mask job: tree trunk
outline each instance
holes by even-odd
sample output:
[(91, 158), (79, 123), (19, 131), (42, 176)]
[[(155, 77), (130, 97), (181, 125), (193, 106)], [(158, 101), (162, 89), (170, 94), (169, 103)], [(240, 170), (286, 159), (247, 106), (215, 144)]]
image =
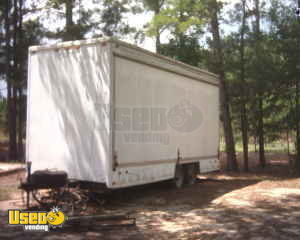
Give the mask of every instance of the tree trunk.
[(11, 159), (13, 151), (12, 134), (10, 130), (11, 128), (11, 88), (10, 67), (10, 27), (9, 14), (11, 7), (10, 0), (6, 0), (5, 9), (5, 42), (6, 46), (5, 51), (5, 60), (6, 58), (5, 67), (5, 74), (7, 86), (7, 119), (9, 138), (9, 145), (8, 154), (9, 160)]
[(63, 40), (67, 41), (74, 40), (74, 37), (72, 33), (73, 23), (73, 0), (65, 0), (65, 6), (66, 28), (66, 32)]
[(213, 41), (216, 60), (216, 68), (218, 72), (220, 79), (220, 96), (222, 119), (226, 146), (227, 160), (227, 170), (232, 171), (237, 171), (238, 169), (235, 150), (235, 146), (231, 121), (229, 103), (229, 99), (228, 95), (226, 82), (225, 77), (224, 63), (223, 50), (221, 44), (219, 29), (218, 12), (218, 5), (216, 0), (209, 0), (209, 8), (211, 16), (211, 28), (213, 37)]
[(18, 151), (19, 155), (18, 157), (19, 161), (23, 161), (24, 160), (24, 156), (23, 139), (23, 124), (24, 120), (23, 115), (23, 100), (22, 87), (18, 88), (18, 96), (19, 100), (18, 102), (19, 104), (18, 109), (19, 107), (18, 118)]
[(18, 53), (19, 57), (18, 66), (18, 96), (18, 146), (19, 159), (20, 161), (24, 159), (23, 138), (23, 121), (24, 123), (23, 114), (23, 83), (22, 85), (23, 79), (23, 68), (25, 60), (24, 55), (24, 48), (23, 48), (21, 39), (23, 39), (23, 0), (19, 0), (19, 18), (18, 37), (19, 41), (18, 46)]
[(287, 154), (290, 155), (290, 150), (289, 137), (289, 129), (287, 129), (286, 134), (287, 148)]
[(246, 95), (246, 88), (245, 73), (245, 69), (244, 44), (244, 39), (246, 20), (246, 12), (245, 10), (246, 0), (242, 0), (243, 13), (241, 31), (240, 55), (241, 63), (241, 110), (240, 108), (241, 114), (241, 125), (242, 137), (243, 145), (244, 165), (244, 171), (249, 172), (248, 155), (248, 121), (246, 105), (246, 100), (247, 102)]
[(16, 145), (15, 149), (15, 153), (14, 160), (16, 160), (19, 158), (19, 154), (17, 140), (17, 121), (18, 113), (17, 115), (18, 97), (18, 88), (20, 76), (19, 66), (19, 62), (18, 41), (18, 25), (19, 21), (18, 12), (19, 7), (18, 4), (18, 0), (14, 0), (14, 13), (13, 22), (14, 20), (13, 27), (14, 25), (13, 32), (13, 70), (12, 68), (13, 76), (13, 80), (12, 89), (13, 93), (12, 106), (12, 128), (11, 130), (13, 133), (14, 144)]
[[(258, 86), (258, 127), (259, 155), (259, 159), (261, 167), (264, 168), (266, 164), (265, 156), (264, 141), (264, 121), (263, 116), (264, 118), (263, 105), (263, 90), (259, 83)], [(257, 61), (259, 60), (260, 48), (260, 2), (259, 0), (255, 0), (255, 5), (256, 25), (256, 57)], [(259, 79), (256, 80), (259, 81)]]
[(296, 156), (297, 154), (296, 161), (296, 166), (298, 171), (300, 171), (300, 133), (299, 116), (299, 86), (299, 82), (296, 78), (296, 107), (295, 105), (296, 111), (296, 142), (295, 147), (296, 145)]
[[(10, 45), (11, 39), (11, 32), (10, 28), (11, 24), (10, 19), (12, 19), (10, 15), (10, 11), (12, 7), (11, 5), (11, 1), (7, 0), (6, 3), (5, 18), (6, 40), (6, 70), (7, 92), (7, 102), (8, 110), (7, 117), (8, 121), (9, 143), (9, 160), (15, 160), (17, 159), (16, 124), (16, 110), (15, 99), (16, 101), (15, 94), (14, 82), (12, 79), (12, 73), (11, 75), (12, 70), (10, 65), (11, 59), (11, 49)], [(16, 21), (16, 10), (14, 16), (13, 20)], [(17, 7), (15, 1), (13, 2), (15, 6), (13, 7)], [(15, 40), (15, 36), (13, 36), (14, 38)], [(14, 24), (15, 26), (15, 21)]]
[(265, 156), (264, 141), (264, 129), (263, 112), (263, 100), (261, 94), (259, 97), (259, 122), (258, 126), (259, 148), (259, 156), (260, 164), (262, 168), (265, 168), (266, 164)]
[(160, 53), (161, 52), (160, 47), (161, 46), (160, 35), (159, 30), (157, 30), (156, 37), (156, 43), (155, 41), (156, 47), (156, 53)]
[[(165, 0), (144, 0), (145, 5), (147, 5), (151, 12), (152, 11), (153, 11), (155, 16), (159, 15), (163, 6), (165, 2)], [(161, 33), (159, 28), (157, 26), (156, 33), (156, 43), (155, 41), (156, 47), (156, 53), (161, 53), (161, 41), (160, 37)]]
[[(184, 33), (182, 32), (181, 31), (177, 26), (176, 29), (176, 33), (178, 34), (179, 46), (179, 51), (178, 55), (180, 58), (183, 57), (185, 49)], [(180, 24), (182, 22), (184, 22), (184, 15), (182, 3), (182, 0), (180, 2), (179, 20)]]
[[(161, 48), (160, 33), (160, 29), (157, 29), (156, 34), (156, 43), (155, 41), (156, 47), (156, 52), (158, 53), (162, 52), (161, 51), (160, 47)], [(160, 13), (160, 8), (159, 1), (156, 2), (158, 3), (156, 8), (154, 12), (156, 16), (157, 15)]]

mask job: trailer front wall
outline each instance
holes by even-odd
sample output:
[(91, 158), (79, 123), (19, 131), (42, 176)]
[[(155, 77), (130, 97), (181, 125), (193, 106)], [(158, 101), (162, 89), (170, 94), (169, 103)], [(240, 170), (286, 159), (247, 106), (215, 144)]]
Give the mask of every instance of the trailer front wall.
[(69, 177), (77, 180), (99, 182), (108, 182), (111, 157), (110, 140), (111, 136), (110, 125), (110, 66), (111, 52), (109, 46), (94, 45), (83, 46), (40, 50), (31, 49), (29, 60), (29, 84), (27, 126), (27, 161), (32, 161), (32, 171), (49, 169), (54, 170), (63, 170), (67, 172)]
[(136, 185), (169, 179), (174, 177), (175, 165), (179, 158), (182, 163), (193, 162), (200, 162), (200, 169), (202, 173), (218, 169), (219, 114), (219, 90), (218, 86), (199, 81), (161, 68), (123, 57), (115, 56), (115, 63), (114, 104), (116, 108), (114, 144), (116, 169), (113, 173), (112, 188)]

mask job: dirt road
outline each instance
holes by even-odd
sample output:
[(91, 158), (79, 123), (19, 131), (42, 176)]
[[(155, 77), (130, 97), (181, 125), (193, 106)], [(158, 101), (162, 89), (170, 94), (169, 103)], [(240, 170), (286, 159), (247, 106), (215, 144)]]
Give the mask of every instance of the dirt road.
[[(0, 221), (0, 239), (127, 239), (239, 239), (300, 239), (300, 178), (289, 176), (286, 166), (274, 165), (266, 170), (255, 174), (212, 174), (201, 177), (195, 185), (186, 187), (180, 190), (172, 189), (168, 183), (153, 184), (146, 186), (119, 191), (109, 196), (108, 200), (102, 208), (97, 209), (97, 213), (129, 213), (137, 218), (137, 227), (118, 228), (112, 230), (98, 231), (88, 228), (64, 229), (48, 233), (24, 233), (22, 228), (7, 226), (7, 210), (3, 210), (13, 202), (0, 201), (1, 212)], [(0, 191), (7, 186), (14, 186), (19, 178), (17, 174), (0, 178)], [(17, 198), (16, 193), (11, 193), (12, 198)]]

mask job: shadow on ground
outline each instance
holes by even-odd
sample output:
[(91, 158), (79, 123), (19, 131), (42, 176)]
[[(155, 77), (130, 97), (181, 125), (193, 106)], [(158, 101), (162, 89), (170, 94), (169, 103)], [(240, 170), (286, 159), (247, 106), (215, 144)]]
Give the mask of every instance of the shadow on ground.
[(64, 228), (46, 233), (24, 233), (22, 228), (7, 226), (7, 212), (2, 210), (0, 221), (0, 239), (127, 239), (254, 239), (300, 239), (300, 201), (299, 179), (289, 174), (286, 167), (276, 165), (255, 173), (242, 173), (232, 174), (218, 173), (202, 176), (194, 186), (188, 186), (183, 189), (175, 189), (167, 182), (119, 190), (105, 196), (106, 203), (95, 210), (99, 214), (119, 214), (129, 213), (137, 218), (137, 225), (133, 227), (126, 227), (102, 230), (97, 229), (97, 224), (89, 227), (82, 227)]

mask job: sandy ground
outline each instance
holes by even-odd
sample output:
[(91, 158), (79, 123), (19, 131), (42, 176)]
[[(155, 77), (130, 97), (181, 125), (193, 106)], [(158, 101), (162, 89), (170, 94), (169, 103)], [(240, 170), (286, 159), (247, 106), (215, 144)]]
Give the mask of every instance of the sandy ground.
[(14, 208), (20, 204), (20, 194), (14, 189), (23, 173), (0, 177), (0, 195), (9, 185), (13, 189), (7, 193), (6, 200), (0, 201), (0, 239), (129, 239), (256, 239), (300, 239), (300, 178), (291, 175), (282, 161), (277, 162), (275, 158), (268, 162), (273, 164), (265, 170), (258, 170), (253, 173), (241, 173), (233, 174), (217, 173), (201, 176), (195, 185), (178, 190), (173, 188), (167, 183), (162, 183), (127, 189), (115, 192), (108, 196), (105, 204), (97, 209), (97, 213), (129, 213), (136, 218), (137, 223), (135, 227), (118, 228), (111, 230), (95, 230), (92, 225), (88, 228), (76, 228), (56, 230), (49, 233), (24, 233), (23, 228), (7, 226), (7, 208)]

